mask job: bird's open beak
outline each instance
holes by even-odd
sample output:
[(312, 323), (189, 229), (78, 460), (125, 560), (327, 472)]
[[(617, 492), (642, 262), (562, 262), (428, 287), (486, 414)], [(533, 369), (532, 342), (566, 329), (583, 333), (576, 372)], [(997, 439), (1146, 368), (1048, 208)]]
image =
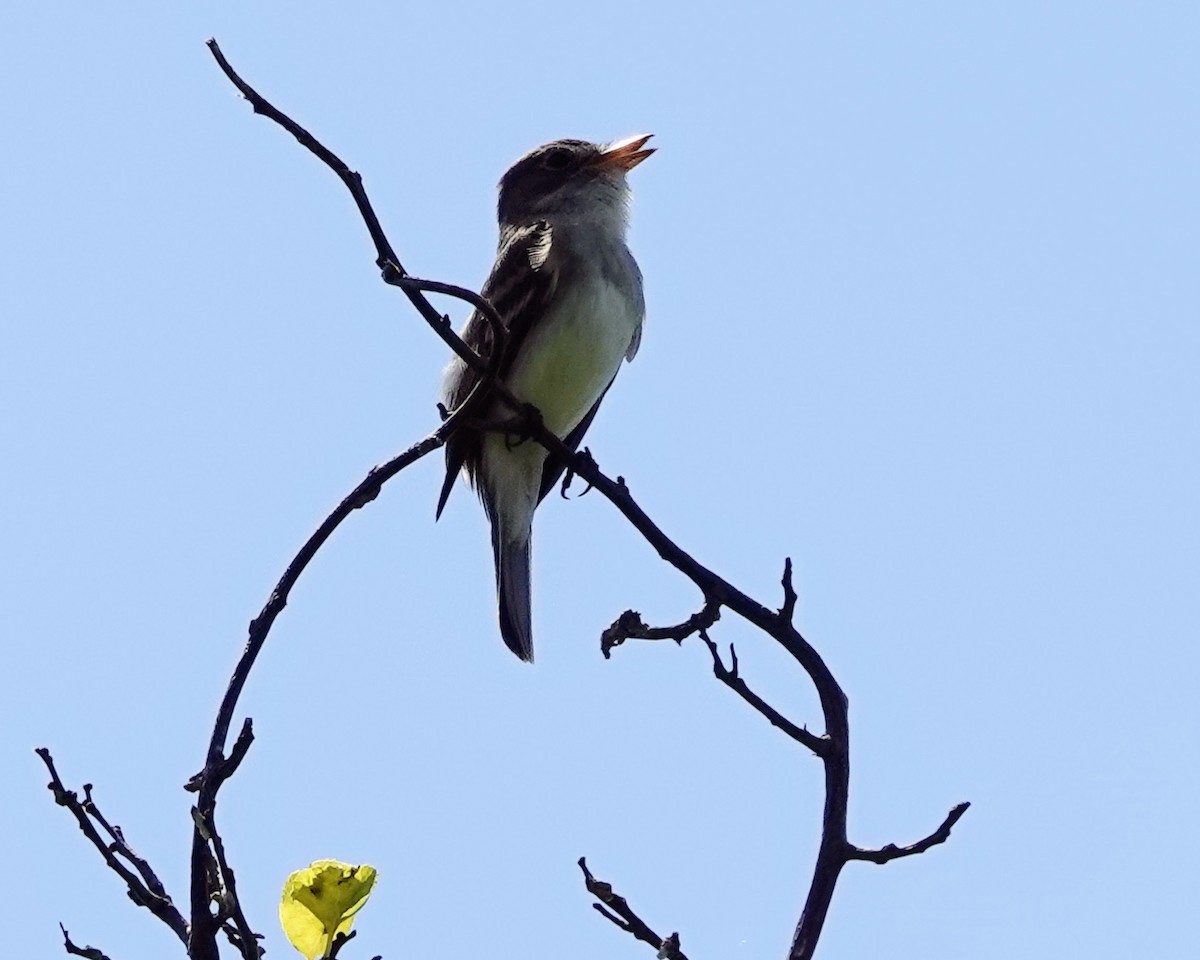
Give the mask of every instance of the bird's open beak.
[(655, 148), (643, 148), (653, 134), (637, 135), (617, 141), (604, 148), (599, 159), (604, 166), (614, 166), (624, 171), (629, 171), (655, 152)]

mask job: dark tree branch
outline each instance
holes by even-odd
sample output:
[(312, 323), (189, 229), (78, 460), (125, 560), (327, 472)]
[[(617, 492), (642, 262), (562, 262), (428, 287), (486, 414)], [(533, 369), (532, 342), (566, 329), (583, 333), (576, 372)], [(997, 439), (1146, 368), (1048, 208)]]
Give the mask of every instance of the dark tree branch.
[(336, 960), (341, 948), (348, 942), (356, 937), (357, 931), (352, 930), (347, 934), (341, 933), (337, 933), (334, 938), (327, 960)]
[(111, 837), (113, 842), (108, 848), (115, 854), (121, 856), (132, 864), (151, 893), (162, 900), (170, 902), (170, 898), (167, 893), (164, 886), (148, 862), (137, 854), (128, 844), (119, 825), (113, 825), (109, 823), (97, 806), (92, 795), (93, 784), (87, 783), (83, 787), (85, 797), (81, 808)]
[[(849, 778), (849, 728), (846, 696), (822, 657), (792, 625), (795, 601), (790, 562), (784, 565), (784, 604), (780, 611), (771, 611), (698, 562), (672, 540), (639, 508), (621, 477), (614, 481), (602, 473), (590, 456), (573, 453), (531, 417), (527, 433), (617, 507), (665, 561), (689, 578), (706, 597), (704, 615), (714, 614), (725, 605), (781, 644), (810, 676), (820, 699), (827, 730), (824, 738), (811, 737), (805, 744), (818, 752), (825, 765), (826, 797), (822, 839), (813, 878), (789, 954), (790, 960), (806, 960), (813, 955), (839, 875), (852, 847), (846, 837)], [(361, 178), (304, 130), (264, 100), (231, 69), (214, 41), (209, 45), (223, 70), (258, 111), (281, 125), (339, 175), (354, 197), (376, 247), (384, 279), (401, 287), (425, 319), (466, 363), (483, 364), (461, 343), (445, 321), (420, 293), (422, 288), (462, 296), (462, 289), (407, 278), (385, 237), (362, 186)], [(638, 617), (619, 620), (611, 629), (610, 639), (651, 631)], [(519, 414), (525, 407), (498, 381), (490, 390)], [(666, 637), (693, 626), (691, 621), (665, 633)], [(494, 310), (483, 314), (497, 327)]]
[[(555, 455), (569, 464), (576, 455), (555, 436), (541, 426), (540, 417), (510, 392), (505, 384), (495, 381), (495, 374), (503, 355), (507, 331), (495, 307), (475, 292), (455, 285), (412, 277), (401, 265), (381, 226), (363, 186), (362, 178), (304, 128), (271, 104), (233, 70), (214, 38), (206, 42), (222, 71), (251, 105), (253, 110), (280, 125), (335, 173), (351, 193), (376, 249), (376, 262), (386, 283), (399, 287), (429, 326), (463, 361), (484, 374), (457, 413), (465, 414), (474, 408), (477, 398), (487, 395), (497, 396), (515, 411), (525, 415), (525, 431)], [(489, 325), (494, 345), (487, 361), (472, 351), (454, 331), (448, 317), (438, 312), (424, 295), (424, 291), (446, 294), (468, 302), (479, 311)]]
[(936, 830), (924, 838), (908, 846), (900, 847), (892, 843), (878, 849), (872, 849), (853, 846), (848, 854), (848, 859), (868, 861), (878, 864), (884, 864), (894, 860), (923, 853), (933, 846), (943, 843), (948, 840), (953, 827), (970, 806), (970, 802), (962, 802), (951, 809), (942, 823)]
[(207, 45), (223, 72), (251, 105), (254, 111), (269, 118), (293, 135), (300, 144), (313, 153), (340, 176), (353, 196), (376, 249), (380, 269), (388, 262), (399, 265), (398, 260), (387, 239), (376, 215), (362, 188), (360, 175), (350, 170), (342, 160), (312, 137), (307, 131), (275, 108), (242, 80), (226, 60), (215, 40), (210, 38)]
[(256, 658), (274, 621), (286, 606), (292, 588), (320, 548), (351, 513), (374, 500), (386, 482), (410, 465), (443, 445), (451, 421), (447, 421), (435, 431), (387, 462), (370, 470), (366, 476), (325, 519), (305, 543), (286, 569), (260, 613), (250, 624), (248, 642), (235, 670), (224, 698), (220, 706), (209, 749), (209, 760), (199, 779), (194, 777), (191, 783), (198, 792), (203, 792), (201, 784), (211, 788), (217, 785), (213, 776), (228, 770), (223, 752), (236, 704)]
[(590, 871), (586, 863), (586, 858), (581, 857), (577, 864), (583, 872), (587, 891), (602, 902), (593, 905), (594, 909), (614, 924), (629, 933), (637, 939), (653, 946), (662, 960), (688, 960), (680, 948), (678, 933), (674, 933), (664, 939), (656, 933), (630, 908), (626, 899), (615, 892), (610, 884), (596, 879)]
[[(188, 937), (187, 923), (168, 895), (147, 863), (135, 854), (125, 841), (119, 828), (109, 826), (107, 820), (89, 813), (89, 807), (95, 810), (90, 784), (85, 787), (86, 801), (81, 802), (75, 792), (65, 789), (48, 748), (39, 748), (34, 751), (42, 760), (50, 773), (51, 781), (48, 786), (57, 804), (66, 808), (74, 817), (80, 830), (104, 858), (106, 865), (126, 883), (128, 896), (134, 903), (144, 907), (164, 923), (186, 944)], [(93, 824), (94, 819), (112, 839), (111, 843), (105, 841)], [(136, 874), (124, 861), (135, 864)], [(145, 878), (147, 874), (154, 878), (152, 882)]]
[(252, 719), (248, 717), (244, 720), (242, 729), (238, 736), (223, 765), (220, 774), (222, 780), (227, 780), (239, 767), (254, 739)]
[[(435, 332), (462, 360), (482, 370), (484, 362), (455, 334), (449, 322), (428, 301), (411, 281), (386, 236), (363, 187), (361, 175), (352, 170), (335, 154), (318, 141), (308, 131), (277, 109), (241, 78), (226, 60), (214, 38), (206, 43), (222, 71), (251, 105), (254, 112), (270, 119), (294, 136), (296, 140), (330, 168), (344, 183), (354, 200), (376, 250), (376, 265), (383, 273), (384, 281), (398, 286), (405, 292), (412, 304)], [(483, 311), (498, 345), (504, 343), (505, 332), (493, 309)], [(498, 360), (500, 351), (492, 351)]]
[(784, 571), (781, 579), (784, 595), (784, 603), (780, 610), (780, 616), (784, 618), (790, 623), (792, 622), (796, 603), (798, 598), (793, 586), (792, 576), (793, 572), (791, 557), (785, 559)]
[[(232, 918), (245, 945), (242, 952), (253, 960), (257, 955), (257, 945), (232, 889), (208, 890), (214, 873), (207, 864), (213, 852), (217, 860), (216, 880), (223, 884), (234, 876), (224, 858), (215, 820), (216, 793), (222, 783), (236, 770), (254, 738), (249, 718), (228, 757), (222, 754), (238, 698), (276, 617), (286, 605), (292, 587), (321, 546), (350, 513), (375, 499), (384, 484), (410, 464), (438, 448), (478, 404), (478, 399), (495, 387), (494, 378), (507, 332), (492, 304), (476, 293), (455, 285), (409, 277), (398, 264), (362, 186), (361, 178), (314, 138), (255, 93), (231, 69), (214, 41), (208, 43), (223, 70), (260, 112), (278, 121), (339, 175), (351, 191), (376, 245), (384, 280), (403, 289), (421, 313), (464, 360), (484, 373), (462, 405), (450, 414), (437, 430), (382, 466), (376, 467), (330, 514), (291, 562), (260, 614), (250, 625), (250, 636), (219, 709), (204, 769), (189, 781), (187, 788), (201, 794), (196, 806), (208, 836), (193, 838), (192, 891), (193, 936), (188, 955), (195, 960), (215, 960), (217, 923), (208, 906), (214, 894), (233, 905)], [(421, 291), (441, 293), (463, 300), (480, 311), (492, 328), (497, 346), (486, 361), (473, 353), (450, 328), (449, 320), (436, 312)]]
[[(248, 642), (235, 668), (218, 711), (204, 769), (190, 780), (187, 787), (197, 793), (191, 869), (192, 889), (191, 901), (192, 933), (188, 946), (191, 960), (217, 960), (216, 937), (222, 922), (210, 912), (213, 898), (236, 903), (236, 892), (213, 887), (213, 881), (223, 885), (233, 873), (216, 862), (219, 836), (215, 823), (217, 791), (245, 754), (252, 739), (252, 729), (248, 721), (228, 757), (224, 753), (227, 736), (240, 694), (273, 624), (286, 605), (292, 588), (315, 555), (345, 518), (377, 497), (384, 483), (427, 454), (441, 447), (454, 424), (453, 418), (407, 450), (371, 471), (324, 520), (289, 564), (259, 615), (250, 624)], [(252, 943), (256, 945), (248, 960), (257, 958), (256, 940), (244, 918), (232, 915), (245, 944), (243, 955)]]
[(807, 960), (813, 956), (845, 858), (849, 783), (849, 730), (847, 697), (821, 656), (781, 612), (771, 611), (695, 560), (664, 533), (635, 502), (623, 480), (613, 481), (582, 459), (576, 466), (578, 474), (609, 499), (666, 561), (690, 579), (705, 596), (730, 609), (775, 640), (789, 652), (810, 677), (817, 692), (826, 725), (825, 747), (821, 754), (825, 770), (825, 802), (822, 837), (808, 893), (793, 938), (788, 960)]
[(790, 721), (751, 690), (739, 674), (738, 662), (734, 645), (730, 645), (731, 664), (727, 669), (723, 662), (717, 646), (705, 630), (701, 630), (699, 635), (709, 649), (712, 658), (714, 675), (769, 721), (773, 725), (820, 757), (824, 756), (829, 746), (829, 741)]
[(254, 956), (256, 951), (259, 958), (265, 953), (265, 949), (256, 945), (262, 939), (261, 935), (253, 934), (256, 947), (250, 948), (245, 947), (246, 942), (242, 935), (230, 919), (226, 916), (221, 923), (220, 932), (224, 933), (228, 941), (241, 956), (246, 957), (249, 949), (250, 956)]
[[(846, 839), (849, 774), (849, 728), (846, 696), (822, 657), (791, 624), (796, 600), (788, 561), (783, 575), (784, 605), (773, 612), (691, 557), (655, 525), (635, 501), (621, 477), (614, 481), (601, 472), (589, 455), (572, 453), (540, 424), (540, 418), (493, 377), (500, 351), (494, 350), (486, 361), (468, 348), (452, 331), (449, 321), (429, 304), (422, 291), (445, 293), (472, 303), (492, 326), (497, 343), (503, 337), (502, 324), (487, 302), (462, 288), (409, 277), (397, 259), (367, 198), (361, 177), (301, 127), (266, 101), (235, 73), (212, 40), (208, 44), (222, 70), (258, 112), (282, 126), (340, 177), (351, 193), (373, 241), (384, 280), (401, 288), (428, 324), (464, 362), (484, 371), (489, 395), (498, 397), (526, 421), (526, 433), (611, 502), (665, 561), (693, 582), (707, 599), (701, 615), (714, 617), (725, 606), (780, 643), (809, 675), (818, 694), (827, 729), (824, 737), (801, 742), (818, 752), (825, 765), (825, 806), (822, 838), (813, 877), (789, 955), (790, 960), (807, 960), (815, 949), (841, 869), (849, 859), (871, 859)], [(300, 572), (346, 514), (376, 497), (383, 482), (415, 460), (442, 445), (480, 393), (479, 389), (433, 434), (370, 475), (322, 525), (296, 557), (261, 614), (251, 625), (251, 636), (220, 709), (204, 771), (194, 781), (199, 797), (197, 805), (210, 836), (216, 836), (211, 813), (226, 760), (223, 754), (229, 724), (247, 673)], [(206, 910), (211, 891), (195, 878), (206, 870), (212, 854), (198, 827), (193, 842), (193, 938), (188, 950), (194, 960), (215, 960), (215, 923)], [(680, 631), (696, 632), (705, 625), (692, 619), (676, 628), (658, 628), (673, 640)], [(651, 631), (638, 619), (625, 621), (626, 637)], [(604, 904), (626, 921), (615, 904), (625, 902), (615, 897)], [(670, 949), (670, 942), (658, 941), (659, 949)], [(720, 667), (736, 681), (736, 664), (732, 672)], [(744, 697), (750, 690), (733, 686)]]
[(601, 651), (606, 660), (610, 658), (612, 649), (630, 639), (657, 640), (673, 640), (680, 643), (688, 637), (712, 626), (720, 617), (720, 605), (710, 600), (701, 610), (680, 624), (666, 627), (649, 627), (638, 612), (628, 609), (601, 634)]
[(60, 922), (60, 929), (64, 938), (64, 949), (69, 954), (86, 958), (86, 960), (110, 960), (110, 958), (99, 949), (91, 946), (81, 947), (77, 946), (71, 939), (65, 927)]
[(206, 844), (206, 885), (210, 891), (210, 898), (216, 902), (219, 911), (212, 918), (246, 960), (258, 960), (262, 952), (258, 945), (259, 936), (252, 931), (243, 911), (237, 894), (236, 877), (228, 862), (224, 847), (223, 840), (210, 821), (196, 806), (191, 810), (196, 831)]
[[(405, 275), (390, 263), (384, 270), (383, 281), (409, 292), (429, 292), (447, 295), (466, 302), (481, 313), (489, 324), (496, 348), (492, 350), (490, 356), (502, 353), (507, 341), (508, 332), (498, 312), (491, 302), (471, 289), (439, 281), (423, 279)], [(463, 359), (478, 369), (484, 370), (486, 361), (467, 348)], [(443, 315), (440, 321), (449, 326), (449, 318)]]

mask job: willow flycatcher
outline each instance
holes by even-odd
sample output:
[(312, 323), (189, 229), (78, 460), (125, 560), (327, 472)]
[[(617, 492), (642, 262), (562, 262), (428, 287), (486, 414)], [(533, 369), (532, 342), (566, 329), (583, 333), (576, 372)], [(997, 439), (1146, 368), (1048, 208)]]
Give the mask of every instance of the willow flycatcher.
[[(540, 146), (517, 161), (500, 180), (498, 208), (499, 242), (496, 262), (481, 292), (503, 319), (508, 341), (497, 374), (519, 399), (539, 409), (544, 426), (575, 451), (624, 360), (632, 360), (639, 346), (644, 310), (642, 275), (625, 242), (629, 196), (626, 174), (654, 152), (647, 134), (604, 145), (577, 140), (559, 140)], [(530, 574), (532, 518), (537, 505), (556, 484), (565, 467), (534, 441), (518, 436), (464, 426), (452, 434), (446, 446), (447, 475), (438, 504), (439, 517), (460, 469), (478, 492), (491, 525), (501, 632), (505, 644), (523, 661), (533, 659)], [(447, 369), (443, 393), (445, 406), (452, 411), (467, 398), (480, 374), (456, 357)], [(461, 332), (465, 342), (486, 358), (493, 340), (486, 320), (476, 311)], [(498, 400), (484, 400), (479, 407), (485, 422), (511, 418), (514, 413)]]

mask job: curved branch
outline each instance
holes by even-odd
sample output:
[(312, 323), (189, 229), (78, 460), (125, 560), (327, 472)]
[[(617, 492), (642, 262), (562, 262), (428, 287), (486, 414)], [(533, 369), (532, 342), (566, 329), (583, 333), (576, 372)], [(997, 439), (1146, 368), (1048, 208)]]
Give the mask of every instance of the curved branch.
[(666, 938), (661, 937), (630, 908), (626, 899), (614, 891), (611, 884), (595, 878), (586, 864), (586, 858), (582, 857), (576, 862), (583, 873), (587, 892), (601, 901), (593, 905), (594, 909), (611, 922), (637, 939), (653, 946), (662, 960), (689, 960), (680, 948), (679, 933), (673, 933)]
[(61, 923), (59, 924), (64, 940), (63, 949), (69, 954), (86, 958), (86, 960), (111, 960), (104, 952), (97, 948), (90, 946), (80, 947), (72, 941), (66, 928)]
[[(810, 677), (817, 692), (826, 726), (824, 738), (805, 732), (796, 738), (820, 755), (825, 768), (825, 803), (822, 837), (809, 890), (793, 939), (788, 960), (808, 960), (815, 950), (841, 869), (850, 859), (893, 859), (926, 849), (966, 811), (961, 804), (939, 831), (903, 852), (868, 851), (850, 844), (846, 835), (849, 782), (849, 730), (847, 697), (822, 657), (792, 624), (796, 601), (790, 559), (783, 574), (784, 603), (778, 611), (772, 611), (693, 558), (664, 533), (637, 504), (622, 478), (609, 479), (586, 452), (574, 453), (542, 425), (536, 413), (516, 398), (502, 381), (489, 379), (489, 395), (500, 399), (524, 420), (525, 432), (573, 472), (608, 499), (667, 563), (693, 582), (706, 598), (705, 610), (677, 628), (660, 628), (660, 636), (680, 639), (674, 635), (687, 628), (685, 635), (710, 625), (725, 606), (778, 642)], [(351, 192), (374, 243), (384, 280), (401, 288), (426, 321), (460, 358), (477, 369), (490, 369), (500, 353), (494, 350), (487, 364), (454, 334), (448, 319), (435, 310), (421, 291), (446, 293), (474, 304), (497, 333), (504, 327), (486, 300), (462, 288), (408, 277), (395, 256), (367, 198), (360, 176), (297, 124), (267, 102), (234, 72), (212, 39), (208, 44), (223, 71), (258, 112), (278, 123), (333, 170)], [(245, 677), (235, 673), (227, 716), (224, 703), (209, 755), (209, 765), (218, 762), (233, 706)], [(608, 628), (622, 639), (653, 631), (638, 618)], [(251, 626), (252, 645), (259, 625), (265, 631), (287, 597), (284, 590), (278, 608), (272, 608), (276, 595)], [(770, 720), (769, 705), (748, 698), (749, 687), (730, 685)], [(457, 417), (451, 416), (431, 439), (440, 447)], [(481, 393), (477, 390), (454, 414), (462, 414)], [(215, 956), (197, 953), (192, 960), (215, 960)], [(670, 946), (669, 939), (658, 943), (664, 951)], [(375, 485), (366, 500), (379, 492)], [(803, 730), (792, 723), (790, 732)], [(736, 668), (728, 675), (736, 680)]]
[(720, 617), (720, 605), (709, 599), (700, 611), (678, 625), (664, 627), (649, 627), (638, 612), (628, 609), (601, 634), (601, 651), (605, 659), (610, 659), (612, 649), (630, 639), (655, 640), (673, 640), (678, 643), (691, 636), (711, 627)]
[[(96, 807), (91, 794), (92, 786), (88, 784), (84, 786), (85, 800), (81, 802), (75, 792), (65, 788), (49, 750), (43, 747), (35, 750), (49, 771), (51, 780), (48, 786), (57, 804), (66, 808), (74, 817), (79, 828), (91, 844), (99, 851), (107, 866), (125, 882), (128, 896), (135, 904), (145, 907), (172, 930), (183, 943), (188, 942), (188, 924), (147, 862), (130, 848), (119, 828), (111, 825)], [(111, 843), (106, 842), (97, 830), (93, 820), (111, 837)], [(64, 928), (63, 933), (69, 946), (70, 941)], [(132, 871), (125, 861), (134, 864)], [(82, 957), (90, 954), (78, 953)]]
[[(352, 512), (375, 499), (387, 481), (418, 460), (442, 446), (454, 425), (453, 417), (429, 435), (387, 462), (372, 469), (326, 518), (293, 558), (258, 616), (250, 623), (247, 644), (237, 663), (217, 713), (203, 770), (189, 781), (188, 788), (197, 792), (191, 866), (191, 933), (188, 956), (195, 960), (217, 960), (216, 937), (222, 921), (210, 911), (213, 877), (232, 877), (215, 827), (215, 809), (218, 790), (244, 756), (253, 736), (248, 722), (228, 758), (224, 753), (230, 725), (242, 690), (274, 622), (287, 604), (291, 590), (322, 545)], [(253, 960), (258, 956), (257, 947), (242, 916), (233, 915), (242, 938), (243, 955)], [(236, 891), (224, 890), (232, 906), (236, 907)]]
[(371, 469), (366, 476), (325, 519), (297, 553), (276, 585), (260, 613), (250, 624), (247, 645), (237, 665), (219, 709), (209, 748), (209, 760), (221, 759), (236, 703), (273, 622), (286, 606), (292, 589), (307, 566), (336, 529), (351, 513), (374, 500), (381, 491), (383, 485), (407, 467), (444, 445), (448, 425), (444, 425), (387, 462)]
[(786, 618), (790, 623), (793, 619), (795, 607), (798, 597), (793, 585), (793, 570), (791, 558), (787, 557), (785, 561), (784, 569), (781, 580), (784, 596), (784, 602), (780, 610), (780, 615)]
[[(473, 306), (484, 318), (489, 325), (493, 340), (493, 347), (487, 364), (464, 343), (456, 334), (447, 342), (464, 361), (483, 372), (486, 377), (493, 377), (507, 345), (508, 332), (500, 315), (493, 304), (475, 291), (456, 285), (438, 281), (417, 278), (385, 268), (383, 278), (385, 282), (399, 287), (407, 292), (432, 292), (457, 298)], [(448, 317), (442, 320), (448, 322)]]
[(263, 98), (238, 75), (227, 61), (215, 40), (210, 38), (207, 45), (220, 67), (227, 77), (251, 105), (255, 113), (266, 116), (294, 136), (299, 143), (315, 155), (335, 172), (344, 182), (354, 198), (360, 214), (369, 231), (377, 253), (377, 264), (381, 269), (390, 262), (403, 272), (398, 260), (362, 187), (361, 176), (352, 170), (335, 154), (314, 138), (310, 133)]
[(828, 740), (813, 733), (789, 720), (752, 690), (740, 676), (735, 648), (730, 643), (730, 666), (726, 667), (721, 657), (716, 643), (711, 639), (706, 631), (700, 630), (700, 637), (708, 648), (712, 658), (714, 675), (773, 725), (820, 757), (824, 757), (829, 745)]
[[(440, 314), (422, 294), (404, 269), (384, 232), (363, 185), (361, 175), (349, 169), (343, 160), (327, 148), (304, 128), (276, 108), (238, 75), (224, 56), (215, 39), (209, 38), (207, 45), (222, 71), (250, 104), (255, 113), (267, 117), (294, 136), (297, 141), (331, 169), (342, 181), (349, 191), (367, 228), (376, 251), (376, 263), (386, 282), (400, 287), (420, 314), (445, 343), (467, 363), (480, 370), (484, 370), (484, 361), (454, 334), (448, 319)], [(503, 344), (505, 332), (494, 311), (489, 309), (485, 314), (497, 343)], [(498, 358), (501, 351), (492, 351)]]
[(963, 802), (951, 809), (939, 827), (926, 837), (905, 847), (889, 844), (877, 849), (864, 848), (853, 846), (848, 854), (848, 859), (867, 861), (878, 864), (884, 864), (898, 859), (923, 853), (933, 846), (947, 841), (954, 826), (970, 806), (970, 802)]

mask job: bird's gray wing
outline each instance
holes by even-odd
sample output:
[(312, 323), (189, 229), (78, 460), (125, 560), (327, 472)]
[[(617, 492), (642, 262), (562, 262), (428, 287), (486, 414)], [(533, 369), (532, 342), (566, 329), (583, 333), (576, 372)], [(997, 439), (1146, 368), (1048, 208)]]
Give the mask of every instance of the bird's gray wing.
[[(543, 315), (558, 283), (559, 272), (554, 255), (552, 229), (544, 220), (536, 223), (507, 231), (502, 236), (496, 262), (480, 293), (492, 303), (500, 316), (507, 334), (506, 348), (498, 369), (498, 378), (505, 379), (526, 337)], [(465, 466), (471, 480), (475, 483), (482, 445), (482, 433), (463, 427), (453, 433), (446, 443), (446, 475), (437, 505), (437, 517), (441, 514), (459, 472)], [(491, 326), (477, 310), (469, 319), (462, 333), (464, 341), (481, 356), (488, 357), (492, 349)], [(463, 364), (446, 389), (447, 406), (453, 410), (466, 400), (480, 378), (477, 371)]]

